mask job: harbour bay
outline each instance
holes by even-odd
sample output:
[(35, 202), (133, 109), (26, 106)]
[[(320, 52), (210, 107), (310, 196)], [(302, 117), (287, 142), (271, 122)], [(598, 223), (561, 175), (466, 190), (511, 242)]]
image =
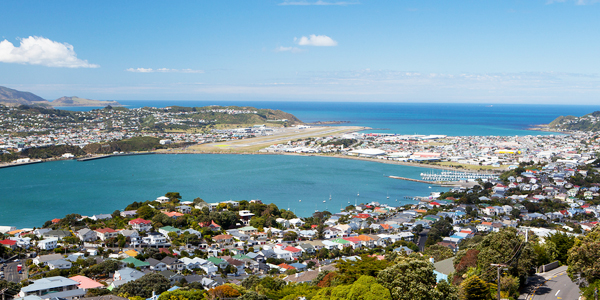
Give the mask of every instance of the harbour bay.
[(274, 203), (281, 208), (289, 208), (300, 216), (309, 216), (316, 210), (338, 211), (349, 204), (376, 201), (393, 205), (413, 203), (403, 197), (424, 196), (433, 191), (447, 191), (447, 187), (430, 187), (426, 184), (397, 180), (386, 177), (392, 175), (418, 178), (419, 174), (428, 170), (424, 168), (316, 156), (200, 154), (179, 154), (118, 157), (85, 162), (69, 161), (57, 161), (4, 169), (0, 173), (1, 188), (0, 219), (2, 224), (25, 227), (41, 226), (45, 221), (72, 213), (87, 215), (110, 213), (134, 201), (153, 200), (168, 192), (180, 192), (184, 201), (190, 201), (199, 196), (208, 202), (260, 199), (265, 203)]

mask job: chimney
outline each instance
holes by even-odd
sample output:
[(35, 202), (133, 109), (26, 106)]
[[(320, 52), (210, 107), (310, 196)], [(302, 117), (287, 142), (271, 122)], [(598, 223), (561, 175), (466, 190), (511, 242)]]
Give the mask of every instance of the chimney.
[(298, 278), (299, 274), (300, 273), (295, 273), (295, 278)]
[(321, 272), (321, 266), (319, 266), (318, 269), (319, 272)]

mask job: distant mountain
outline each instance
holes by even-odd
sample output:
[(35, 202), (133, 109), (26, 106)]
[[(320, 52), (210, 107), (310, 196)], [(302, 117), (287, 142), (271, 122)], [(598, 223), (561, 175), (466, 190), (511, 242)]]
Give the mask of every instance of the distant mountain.
[(32, 93), (28, 92), (19, 91), (5, 87), (0, 86), (0, 104), (8, 106), (31, 105), (46, 106), (50, 106), (48, 101)]
[(557, 118), (548, 125), (548, 127), (554, 130), (565, 131), (600, 131), (600, 111), (595, 111), (595, 112), (585, 115), (581, 117), (569, 116), (561, 116)]
[(109, 101), (93, 100), (76, 97), (62, 97), (51, 102), (48, 101), (32, 93), (28, 92), (19, 91), (5, 87), (0, 86), (0, 104), (7, 106), (18, 106), (22, 105), (51, 107), (52, 106), (100, 106), (121, 106), (121, 104), (116, 101)]
[(55, 107), (72, 106), (109, 106), (107, 105), (116, 106), (123, 106), (119, 102), (115, 101), (106, 101), (86, 99), (75, 96), (72, 97), (62, 97), (50, 102), (50, 106), (51, 105)]

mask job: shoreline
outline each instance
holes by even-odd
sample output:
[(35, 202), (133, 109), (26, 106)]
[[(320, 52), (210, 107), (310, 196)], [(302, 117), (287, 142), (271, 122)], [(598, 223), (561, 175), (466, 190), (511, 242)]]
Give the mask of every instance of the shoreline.
[(196, 151), (184, 150), (182, 151), (146, 151), (134, 152), (123, 154), (113, 154), (67, 158), (58, 157), (56, 158), (41, 159), (37, 161), (25, 163), (6, 163), (0, 164), (0, 169), (4, 168), (22, 166), (47, 162), (73, 160), (81, 162), (89, 160), (108, 158), (116, 156), (134, 156), (148, 154), (162, 154), (173, 155), (182, 154), (186, 155), (201, 154), (232, 155), (285, 155), (292, 156), (315, 157), (334, 158), (365, 161), (414, 167), (454, 171), (459, 171), (463, 172), (476, 173), (484, 171), (486, 172), (501, 173), (506, 170), (473, 170), (461, 168), (431, 164), (426, 164), (403, 161), (399, 161), (384, 159), (370, 158), (335, 154), (331, 155), (309, 154), (296, 153), (262, 152), (238, 152), (206, 151)]

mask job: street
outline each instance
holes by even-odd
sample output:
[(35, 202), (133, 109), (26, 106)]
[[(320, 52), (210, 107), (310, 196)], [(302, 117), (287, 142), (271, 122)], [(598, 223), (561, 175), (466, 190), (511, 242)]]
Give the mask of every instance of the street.
[(526, 291), (519, 299), (534, 300), (554, 300), (558, 299), (573, 300), (579, 299), (579, 288), (577, 284), (571, 281), (566, 272), (567, 266), (563, 266), (545, 274), (538, 274), (534, 278), (530, 278), (530, 282)]
[(17, 283), (21, 282), (22, 274), (18, 274), (17, 267), (17, 266), (20, 262), (9, 262), (11, 263), (6, 263), (6, 267), (4, 267), (4, 276), (5, 276), (4, 280)]

